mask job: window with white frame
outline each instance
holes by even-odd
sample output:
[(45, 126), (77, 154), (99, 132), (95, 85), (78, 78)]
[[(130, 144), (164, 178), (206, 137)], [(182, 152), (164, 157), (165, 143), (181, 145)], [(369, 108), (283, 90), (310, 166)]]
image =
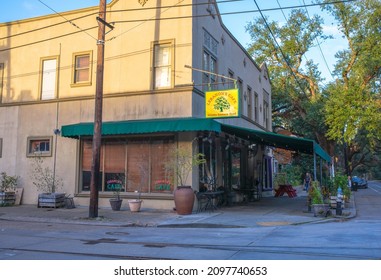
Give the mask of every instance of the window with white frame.
[(263, 93), (263, 118), (264, 126), (268, 131), (270, 128), (270, 109), (269, 105), (270, 101), (270, 97), (268, 93), (264, 90)]
[(153, 75), (154, 87), (155, 89), (162, 88), (167, 88), (172, 86), (172, 63), (173, 55), (172, 53), (173, 47), (172, 43), (163, 43), (159, 44), (154, 44), (154, 62), (153, 69), (154, 67)]
[(217, 76), (212, 74), (217, 72), (217, 59), (207, 51), (205, 49), (203, 56), (203, 70), (207, 71), (208, 72), (203, 72), (203, 81), (202, 81), (204, 90), (205, 89), (216, 89), (217, 87)]
[(92, 57), (91, 52), (83, 52), (81, 53), (75, 53), (73, 56), (73, 66), (74, 64), (73, 73), (73, 77), (72, 84), (75, 85), (91, 85), (91, 70), (92, 62), (91, 64)]
[(49, 58), (45, 59), (42, 59), (41, 66), (41, 74), (42, 72), (41, 79), (41, 98), (42, 100), (53, 99), (56, 97), (57, 83), (57, 58)]
[(27, 142), (27, 156), (51, 156), (52, 154), (52, 137), (28, 137)]
[(264, 126), (268, 131), (269, 128), (269, 106), (268, 102), (264, 101), (263, 110)]
[(212, 74), (217, 72), (217, 68), (218, 46), (218, 41), (211, 36), (205, 29), (204, 31), (203, 54), (202, 69), (207, 72), (203, 72), (203, 76), (202, 81), (203, 85), (203, 89), (217, 89), (217, 76)]

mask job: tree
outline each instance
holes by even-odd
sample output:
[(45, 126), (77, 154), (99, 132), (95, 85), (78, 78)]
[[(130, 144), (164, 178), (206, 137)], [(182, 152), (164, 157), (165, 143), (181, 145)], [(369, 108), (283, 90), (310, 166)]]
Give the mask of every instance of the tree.
[(324, 122), (323, 107), (324, 98), (321, 93), (320, 84), (323, 80), (317, 66), (312, 59), (305, 61), (305, 54), (315, 43), (316, 39), (323, 40), (330, 38), (323, 34), (322, 23), (322, 18), (316, 15), (310, 18), (304, 10), (293, 10), (287, 20), (286, 24), (281, 25), (277, 22), (269, 22), (267, 18), (259, 18), (247, 25), (246, 30), (251, 34), (252, 42), (247, 50), (260, 63), (265, 62), (268, 66), (272, 81), (273, 113), (274, 125), (283, 127), (297, 134), (316, 140), (329, 154), (333, 153), (334, 142), (327, 139), (326, 134), (327, 127)]
[(327, 136), (340, 142), (344, 141), (347, 145), (351, 145), (360, 131), (366, 131), (367, 139), (373, 147), (376, 141), (381, 139), (381, 103), (380, 99), (381, 69), (381, 49), (379, 45), (381, 40), (381, 32), (379, 20), (381, 16), (381, 2), (376, 0), (367, 0), (365, 1), (357, 1), (349, 3), (339, 3), (323, 6), (323, 8), (332, 14), (338, 23), (339, 29), (348, 42), (348, 49), (340, 52), (336, 54), (337, 62), (334, 69), (339, 78), (328, 86), (327, 90), (329, 97), (325, 107), (326, 111), (326, 122), (329, 127)]

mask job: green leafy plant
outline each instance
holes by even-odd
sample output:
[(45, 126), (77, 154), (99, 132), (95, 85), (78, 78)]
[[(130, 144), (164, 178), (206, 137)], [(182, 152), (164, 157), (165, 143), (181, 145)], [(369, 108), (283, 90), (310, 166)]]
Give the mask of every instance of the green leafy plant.
[(319, 182), (317, 181), (313, 181), (311, 182), (311, 186), (309, 189), (309, 197), (311, 200), (311, 204), (323, 204), (324, 202), (324, 200), (321, 187), (319, 186)]
[(340, 174), (336, 174), (335, 177), (331, 178), (328, 184), (328, 187), (331, 195), (333, 196), (337, 196), (337, 191), (339, 187), (341, 188), (344, 196), (349, 199), (351, 195), (351, 191), (348, 185), (348, 177), (344, 175), (339, 173)]
[(14, 189), (17, 185), (19, 177), (17, 176), (10, 176), (5, 173), (7, 172), (3, 172), (1, 173), (0, 184), (0, 192), (13, 191)]
[(188, 179), (190, 173), (193, 167), (202, 164), (206, 163), (205, 155), (201, 153), (197, 153), (193, 154), (193, 152), (191, 148), (179, 147), (174, 149), (170, 156), (169, 160), (166, 162), (165, 167), (166, 171), (171, 172), (176, 177), (178, 185), (183, 186), (185, 185)]

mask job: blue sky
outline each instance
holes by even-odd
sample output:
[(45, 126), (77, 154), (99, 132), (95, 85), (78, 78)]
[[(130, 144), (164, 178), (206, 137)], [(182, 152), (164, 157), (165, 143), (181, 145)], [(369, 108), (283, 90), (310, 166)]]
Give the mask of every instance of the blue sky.
[[(60, 12), (87, 7), (99, 5), (99, 0), (68, 0), (64, 1), (48, 0), (14, 0), (9, 1), (1, 1), (0, 8), (0, 22), (5, 22), (50, 14), (54, 12), (47, 7), (43, 3), (55, 10), (55, 11)], [(333, 19), (325, 12), (322, 12), (319, 7), (308, 7), (309, 15), (318, 14), (323, 17), (325, 21), (324, 30), (325, 34), (334, 36), (335, 39), (320, 43), (323, 55), (318, 47), (313, 48), (307, 55), (307, 59), (312, 59), (319, 64), (319, 69), (328, 81), (334, 79), (330, 76), (328, 68), (333, 71), (334, 56), (336, 52), (346, 47), (346, 42), (342, 40), (341, 35), (332, 23)], [(245, 48), (250, 41), (250, 35), (244, 31), (246, 24), (261, 15), (257, 12), (244, 13), (229, 15), (223, 15), (223, 22)], [(229, 12), (250, 11), (258, 10), (254, 0), (243, 0), (226, 3), (220, 3), (219, 7), (221, 14)], [(256, 0), (261, 10), (262, 9), (296, 6), (306, 4), (311, 4), (312, 0)], [(290, 10), (283, 10), (284, 14), (280, 11), (263, 11), (264, 15), (268, 16), (270, 21), (277, 21), (281, 24), (285, 22)], [(328, 65), (324, 61), (323, 54)], [(132, 0), (123, 0), (126, 1), (134, 1)]]

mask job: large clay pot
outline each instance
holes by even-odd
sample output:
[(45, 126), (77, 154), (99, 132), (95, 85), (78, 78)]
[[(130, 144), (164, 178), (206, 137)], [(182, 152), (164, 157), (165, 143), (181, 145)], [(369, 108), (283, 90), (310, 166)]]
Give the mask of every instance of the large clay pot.
[(174, 193), (174, 197), (176, 212), (180, 215), (188, 215), (192, 213), (194, 202), (195, 197), (194, 192), (191, 186), (178, 186)]
[(143, 200), (134, 199), (136, 200), (128, 200), (129, 206), (131, 212), (140, 212), (142, 201)]

